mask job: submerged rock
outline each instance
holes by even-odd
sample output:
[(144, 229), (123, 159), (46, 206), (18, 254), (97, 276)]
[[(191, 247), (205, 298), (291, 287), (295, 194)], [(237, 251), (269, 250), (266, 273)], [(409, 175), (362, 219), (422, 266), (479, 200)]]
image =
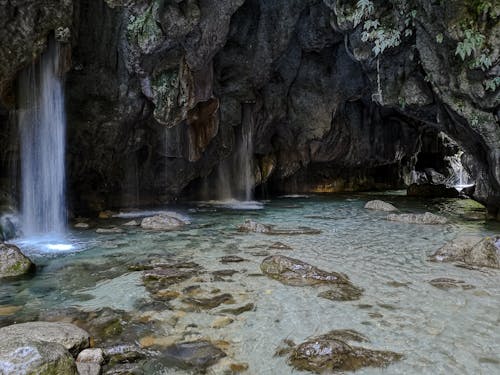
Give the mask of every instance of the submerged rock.
[(21, 252), (19, 248), (13, 245), (9, 245), (0, 243), (0, 278), (7, 277), (13, 277), (22, 275), (27, 273), (34, 269), (34, 264)]
[(438, 278), (430, 281), (429, 283), (433, 286), (440, 289), (446, 290), (448, 289), (461, 288), (464, 290), (476, 288), (472, 285), (468, 284), (461, 280), (457, 280), (449, 278)]
[(238, 256), (223, 256), (220, 260), (221, 263), (234, 263), (243, 262), (247, 260), (243, 258)]
[(351, 346), (345, 341), (366, 341), (366, 338), (354, 331), (332, 331), (327, 334), (311, 338), (290, 350), (289, 363), (298, 370), (304, 370), (319, 373), (324, 373), (334, 371), (354, 371), (363, 367), (383, 367), (402, 358), (401, 354), (388, 351), (382, 351), (367, 349), (360, 347)]
[(255, 306), (253, 303), (249, 303), (242, 306), (234, 308), (228, 308), (217, 311), (219, 313), (237, 315), (239, 315), (245, 312), (251, 311), (255, 310)]
[(174, 213), (164, 213), (150, 217), (142, 219), (140, 226), (144, 229), (155, 230), (175, 230), (180, 228), (189, 223), (186, 219), (179, 215)]
[(273, 225), (266, 224), (262, 224), (249, 219), (246, 219), (244, 223), (239, 226), (238, 229), (241, 232), (250, 232), (267, 234), (272, 235), (290, 235), (313, 234), (319, 234), (322, 232), (319, 230), (307, 227), (301, 227), (289, 229), (290, 228), (277, 228)]
[(249, 219), (247, 219), (243, 224), (238, 227), (239, 232), (246, 232), (265, 233), (269, 233), (272, 229), (273, 226), (271, 225), (262, 224)]
[(101, 234), (117, 234), (124, 233), (124, 230), (120, 228), (114, 227), (112, 228), (100, 228), (96, 229), (96, 233)]
[(191, 262), (187, 262), (185, 263), (159, 264), (153, 264), (151, 269), (146, 268), (143, 272), (142, 278), (144, 285), (150, 293), (157, 293), (159, 290), (164, 289), (174, 284), (184, 281), (193, 277), (200, 272), (200, 268), (198, 264)]
[(235, 303), (235, 302), (231, 294), (226, 293), (209, 298), (197, 298), (191, 297), (183, 299), (184, 303), (191, 305), (196, 308), (205, 309), (211, 309), (216, 307), (222, 304), (231, 304)]
[(462, 262), (471, 266), (496, 268), (500, 268), (500, 249), (497, 245), (499, 237), (489, 237), (483, 238), (476, 236), (461, 236), (446, 244), (435, 252), (431, 257), (431, 260), (442, 262)]
[(436, 224), (445, 224), (449, 221), (444, 217), (430, 213), (431, 212), (427, 212), (423, 214), (389, 214), (386, 219), (390, 221), (395, 221), (404, 223), (415, 224), (427, 224), (431, 225)]
[(293, 248), (281, 242), (276, 242), (274, 243), (268, 247), (268, 249), (277, 250), (293, 250)]
[(208, 341), (202, 340), (200, 341), (177, 343), (166, 348), (162, 353), (162, 357), (164, 361), (173, 366), (185, 369), (192, 369), (203, 370), (212, 365), (222, 358), (226, 356), (226, 353)]
[(385, 202), (381, 200), (374, 200), (367, 202), (364, 207), (366, 209), (376, 210), (381, 211), (389, 212), (398, 210), (396, 207), (389, 203)]
[(268, 256), (263, 260), (260, 267), (263, 273), (269, 277), (279, 281), (287, 285), (301, 286), (323, 284), (348, 284), (349, 282), (348, 278), (344, 275), (337, 273), (324, 271), (300, 260), (280, 255)]
[(82, 350), (88, 347), (90, 342), (90, 337), (88, 333), (82, 329), (70, 323), (58, 322), (30, 322), (26, 323), (16, 324), (0, 328), (0, 336), (2, 340), (13, 339), (17, 339), (21, 338), (32, 341), (40, 341), (60, 344), (75, 356)]
[(362, 295), (363, 289), (357, 287), (351, 284), (340, 284), (336, 285), (332, 285), (332, 289), (319, 293), (318, 296), (322, 298), (328, 299), (334, 301), (348, 301), (359, 300)]

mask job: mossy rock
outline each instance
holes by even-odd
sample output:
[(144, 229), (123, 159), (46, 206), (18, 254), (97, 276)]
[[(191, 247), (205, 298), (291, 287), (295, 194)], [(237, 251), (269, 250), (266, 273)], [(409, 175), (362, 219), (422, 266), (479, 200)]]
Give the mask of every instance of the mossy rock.
[(0, 278), (9, 277), (14, 277), (22, 275), (31, 272), (35, 267), (31, 260), (24, 255), (20, 250), (20, 249), (13, 245), (0, 244)]

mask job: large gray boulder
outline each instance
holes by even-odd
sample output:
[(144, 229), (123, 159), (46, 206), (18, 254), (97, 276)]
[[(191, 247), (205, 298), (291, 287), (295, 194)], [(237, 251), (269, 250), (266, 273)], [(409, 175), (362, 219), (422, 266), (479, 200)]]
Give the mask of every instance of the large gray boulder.
[(75, 356), (82, 350), (88, 347), (90, 338), (89, 334), (85, 331), (74, 325), (69, 323), (59, 322), (27, 322), (29, 323), (16, 324), (0, 328), (0, 341), (24, 339), (35, 342), (44, 342), (55, 343), (61, 345)]
[(77, 375), (77, 370), (72, 356), (64, 346), (55, 342), (39, 341), (21, 337), (5, 336), (0, 332), (1, 341), (0, 339), (0, 374), (5, 375), (30, 375), (34, 374), (39, 375)]
[(496, 268), (500, 268), (500, 250), (498, 246), (498, 237), (489, 237), (483, 238), (476, 236), (461, 236), (446, 244), (439, 249), (431, 256), (431, 260), (441, 262), (462, 262), (471, 266)]
[(0, 278), (7, 277), (13, 277), (17, 276), (22, 275), (29, 272), (34, 268), (34, 264), (22, 253), (18, 247), (11, 245), (0, 243)]

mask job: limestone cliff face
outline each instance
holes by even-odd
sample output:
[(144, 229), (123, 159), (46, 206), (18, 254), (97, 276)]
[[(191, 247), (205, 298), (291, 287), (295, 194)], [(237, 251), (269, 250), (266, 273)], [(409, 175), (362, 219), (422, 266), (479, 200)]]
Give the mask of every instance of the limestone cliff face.
[[(478, 183), (475, 194), (494, 211), (500, 206), (500, 136), (498, 124), (498, 90), (486, 90), (482, 82), (498, 73), (498, 21), (489, 19), (483, 32), (493, 63), (489, 70), (471, 69), (454, 52), (464, 33), (453, 29), (454, 22), (468, 12), (467, 1), (455, 2), (453, 6), (425, 0), (408, 10), (411, 20), (395, 15), (390, 20), (382, 17), (397, 12), (395, 7), (387, 9), (388, 2), (372, 2), (373, 8), (360, 22), (352, 21), (358, 3), (327, 0), (209, 0), (99, 1), (83, 0), (75, 3), (42, 1), (39, 5), (54, 17), (41, 21), (39, 38), (44, 39), (50, 30), (69, 27), (72, 38), (72, 68), (66, 76), (69, 148), (68, 163), (70, 188), (76, 208), (160, 202), (181, 195), (184, 189), (196, 190), (199, 179), (214, 175), (219, 164), (233, 153), (244, 121), (252, 122), (256, 182), (268, 181), (270, 188), (327, 191), (401, 186), (416, 160), (415, 156), (421, 147), (421, 135), (434, 129), (447, 133), (470, 155)], [(373, 19), (402, 29), (411, 28), (411, 33), (377, 56), (373, 50), (376, 40), (363, 38), (364, 23)], [(16, 72), (41, 50), (26, 43), (14, 57), (1, 52), (0, 60), (18, 68), (0, 71), (5, 98), (13, 93), (6, 83), (15, 80)], [(52, 3), (62, 4), (73, 9), (73, 22), (56, 21), (61, 8), (53, 9)], [(21, 20), (11, 15), (5, 17), (12, 30), (24, 30)], [(21, 33), (13, 42), (16, 46), (34, 38)], [(6, 8), (17, 2), (7, 0)]]

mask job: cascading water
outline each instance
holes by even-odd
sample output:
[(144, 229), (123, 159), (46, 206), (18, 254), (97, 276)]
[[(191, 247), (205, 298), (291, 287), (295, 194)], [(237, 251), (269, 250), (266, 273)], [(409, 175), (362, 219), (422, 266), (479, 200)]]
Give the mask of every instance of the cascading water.
[(66, 123), (64, 107), (64, 94), (62, 81), (60, 75), (60, 47), (51, 39), (47, 50), (42, 56), (39, 62), (28, 68), (20, 74), (18, 87), (19, 95), (19, 104), (18, 121), (21, 139), (22, 212), (22, 228), (25, 235), (29, 236), (37, 234), (56, 233), (64, 233), (66, 225), (65, 186), (65, 129)]
[(253, 168), (253, 129), (254, 125), (252, 109), (252, 105), (248, 104), (243, 104), (242, 115), (242, 119), (241, 140), (238, 151), (236, 169), (240, 186), (240, 190), (244, 195), (245, 202), (252, 200), (253, 194), (254, 177)]
[(453, 170), (453, 174), (447, 183), (447, 185), (454, 187), (459, 191), (464, 190), (462, 189), (475, 185), (469, 182), (470, 178), (467, 172), (464, 168), (462, 163), (461, 158), (463, 154), (463, 151), (461, 151), (456, 154), (452, 156), (446, 158), (449, 162), (451, 167)]
[(263, 207), (260, 203), (252, 201), (253, 197), (253, 191), (255, 180), (254, 175), (253, 152), (253, 131), (254, 127), (253, 104), (247, 103), (242, 104), (242, 122), (239, 134), (236, 143), (236, 149), (234, 154), (229, 158), (221, 162), (217, 171), (215, 191), (217, 191), (217, 197), (218, 201), (225, 202), (225, 205), (235, 208), (246, 209), (259, 209)]

